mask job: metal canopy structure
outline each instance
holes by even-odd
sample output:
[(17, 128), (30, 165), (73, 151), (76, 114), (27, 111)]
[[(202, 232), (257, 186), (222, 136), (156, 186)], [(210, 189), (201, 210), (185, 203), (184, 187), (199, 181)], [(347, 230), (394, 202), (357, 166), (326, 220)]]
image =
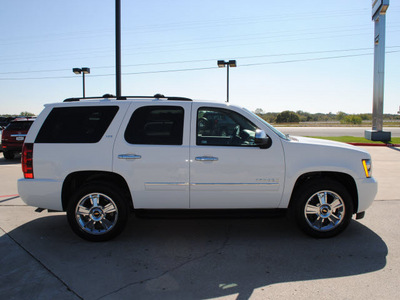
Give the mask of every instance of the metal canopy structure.
[(365, 130), (365, 138), (370, 140), (379, 141), (389, 141), (391, 138), (391, 132), (383, 132), (383, 111), (384, 89), (385, 49), (386, 14), (389, 4), (389, 0), (372, 0), (372, 19), (374, 22), (375, 29), (374, 34), (374, 66), (373, 89), (373, 101), (372, 124), (372, 130)]

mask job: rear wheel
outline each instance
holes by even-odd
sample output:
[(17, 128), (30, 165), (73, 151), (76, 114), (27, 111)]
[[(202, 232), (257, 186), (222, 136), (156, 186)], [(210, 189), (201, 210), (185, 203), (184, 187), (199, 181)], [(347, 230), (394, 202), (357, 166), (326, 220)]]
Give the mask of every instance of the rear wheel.
[(328, 179), (317, 179), (306, 183), (298, 190), (294, 205), (294, 211), (296, 220), (300, 228), (306, 233), (311, 236), (319, 238), (328, 238), (336, 235), (343, 231), (349, 224), (353, 213), (353, 204), (352, 199), (346, 188), (338, 182)]
[(79, 236), (84, 239), (97, 242), (109, 240), (115, 237), (121, 233), (125, 226), (128, 218), (128, 207), (125, 200), (118, 191), (117, 187), (109, 186), (104, 183), (86, 185), (79, 189), (72, 197), (67, 210), (67, 217), (72, 230)]

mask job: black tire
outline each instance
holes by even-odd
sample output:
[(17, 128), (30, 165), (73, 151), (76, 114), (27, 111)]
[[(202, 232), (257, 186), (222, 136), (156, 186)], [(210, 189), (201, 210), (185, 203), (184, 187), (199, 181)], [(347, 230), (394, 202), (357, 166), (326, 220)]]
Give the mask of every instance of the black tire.
[(328, 179), (316, 179), (305, 183), (299, 189), (296, 194), (292, 208), (294, 209), (294, 216), (300, 228), (307, 234), (313, 237), (320, 238), (327, 238), (335, 236), (347, 228), (351, 220), (353, 212), (353, 201), (347, 189), (341, 183)]
[(5, 159), (9, 160), (14, 159), (15, 155), (16, 154), (12, 151), (3, 151), (3, 155)]
[(120, 234), (125, 227), (128, 219), (128, 206), (126, 201), (116, 187), (100, 182), (82, 186), (71, 198), (67, 210), (67, 218), (72, 230), (79, 236), (87, 241), (100, 242), (110, 240)]

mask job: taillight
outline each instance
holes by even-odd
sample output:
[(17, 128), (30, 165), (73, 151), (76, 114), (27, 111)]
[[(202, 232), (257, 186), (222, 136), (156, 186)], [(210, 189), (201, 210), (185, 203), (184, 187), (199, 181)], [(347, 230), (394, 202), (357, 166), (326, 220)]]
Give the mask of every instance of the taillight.
[(32, 179), (34, 178), (33, 167), (33, 143), (23, 143), (22, 154), (21, 162), (22, 166), (22, 170), (24, 174), (24, 178), (27, 179)]
[(9, 131), (7, 130), (3, 130), (2, 135), (2, 141), (7, 141), (9, 139), (10, 135)]

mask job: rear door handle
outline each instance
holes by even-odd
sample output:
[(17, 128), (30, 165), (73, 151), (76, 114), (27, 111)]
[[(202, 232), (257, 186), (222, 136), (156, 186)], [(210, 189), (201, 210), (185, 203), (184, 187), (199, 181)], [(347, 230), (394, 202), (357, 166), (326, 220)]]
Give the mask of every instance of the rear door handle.
[(218, 161), (218, 158), (217, 157), (207, 156), (202, 156), (198, 157), (195, 157), (195, 160), (198, 161)]
[(119, 156), (118, 154), (118, 159), (141, 159), (141, 155), (131, 154), (120, 154)]

